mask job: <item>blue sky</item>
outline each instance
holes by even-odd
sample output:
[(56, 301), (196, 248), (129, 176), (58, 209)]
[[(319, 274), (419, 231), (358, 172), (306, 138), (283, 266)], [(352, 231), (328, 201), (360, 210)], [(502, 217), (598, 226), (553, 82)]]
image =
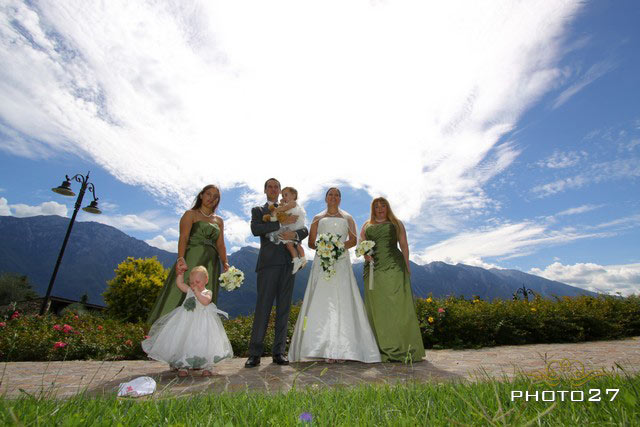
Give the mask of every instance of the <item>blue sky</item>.
[(640, 207), (638, 186), (640, 171), (640, 5), (634, 1), (530, 1), (458, 2), (330, 1), (315, 5), (296, 1), (270, 2), (111, 2), (95, 4), (82, 1), (48, 2), (7, 0), (0, 7), (0, 215), (28, 216), (43, 214), (70, 215), (74, 201), (50, 192), (68, 174), (91, 172), (104, 215), (80, 214), (79, 221), (98, 220), (164, 249), (176, 250), (178, 219), (200, 187), (211, 182), (224, 188), (220, 212), (225, 221), (229, 251), (256, 244), (248, 225), (250, 206), (263, 200), (261, 185), (270, 175), (298, 188), (309, 217), (322, 209), (324, 189), (336, 183), (343, 190), (343, 207), (361, 224), (367, 217), (371, 197), (384, 194), (408, 228), (412, 259), (419, 263), (437, 261), (522, 270), (588, 289), (627, 294), (640, 292)]

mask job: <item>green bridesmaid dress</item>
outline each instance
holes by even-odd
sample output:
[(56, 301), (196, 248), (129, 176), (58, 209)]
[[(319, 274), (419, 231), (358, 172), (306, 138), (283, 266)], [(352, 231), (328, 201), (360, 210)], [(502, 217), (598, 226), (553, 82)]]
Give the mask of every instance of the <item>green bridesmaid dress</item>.
[(370, 224), (366, 229), (365, 234), (366, 239), (375, 242), (374, 253), (374, 272), (373, 289), (370, 289), (369, 276), (369, 262), (365, 263), (364, 274), (365, 305), (368, 317), (380, 350), (382, 361), (396, 361), (403, 362), (410, 359), (414, 362), (422, 360), (425, 355), (424, 348), (411, 290), (410, 279), (402, 252), (399, 250), (396, 230), (392, 223)]
[[(190, 269), (197, 266), (205, 266), (209, 275), (209, 281), (206, 288), (212, 291), (212, 302), (217, 303), (220, 269), (219, 256), (216, 246), (216, 242), (220, 234), (219, 225), (197, 220), (192, 226), (184, 258), (189, 268), (185, 274), (184, 281), (188, 284)], [(148, 318), (148, 323), (153, 323), (159, 318), (181, 305), (185, 296), (176, 286), (176, 265), (174, 264)]]

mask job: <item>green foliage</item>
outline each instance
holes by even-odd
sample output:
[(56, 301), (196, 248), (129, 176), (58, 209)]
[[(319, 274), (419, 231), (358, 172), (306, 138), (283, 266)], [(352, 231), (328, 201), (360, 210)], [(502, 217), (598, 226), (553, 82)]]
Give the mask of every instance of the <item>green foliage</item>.
[(156, 258), (136, 259), (129, 257), (118, 266), (115, 271), (115, 277), (107, 283), (107, 289), (103, 294), (108, 314), (124, 321), (136, 322), (145, 321), (169, 273)]
[(0, 305), (5, 305), (14, 302), (19, 302), (38, 298), (37, 293), (32, 288), (28, 281), (27, 276), (10, 273), (2, 273), (0, 276)]
[[(624, 337), (640, 335), (640, 296), (622, 298), (605, 296), (596, 298), (592, 297), (558, 298), (554, 300), (536, 299), (529, 301), (510, 301), (498, 300), (491, 302), (451, 297), (444, 299), (420, 299), (415, 302), (425, 348), (472, 348), (486, 346), (618, 339)], [(147, 359), (139, 344), (150, 327), (143, 323), (128, 323), (117, 319), (89, 313), (78, 316), (70, 311), (61, 317), (51, 316), (26, 316), (10, 311), (0, 320), (0, 361), (33, 361), (85, 359)], [(252, 315), (222, 321), (236, 357), (246, 357), (253, 321)], [(264, 342), (264, 354), (271, 354), (274, 337), (275, 310), (273, 309)], [(289, 342), (301, 307), (297, 304), (292, 306), (289, 320), (288, 337)], [(65, 342), (65, 347), (55, 348), (55, 342)], [(69, 325), (72, 329), (65, 332), (64, 325)]]
[[(568, 381), (561, 382), (556, 390), (570, 390), (583, 396), (583, 401), (571, 401), (568, 394), (562, 402), (555, 392), (555, 402), (542, 401), (542, 393), (550, 388), (522, 377), (510, 381), (452, 382), (409, 383), (392, 385), (360, 385), (353, 387), (332, 387), (310, 388), (283, 393), (228, 392), (216, 393), (202, 393), (176, 397), (171, 395), (171, 388), (159, 388), (156, 395), (148, 399), (118, 399), (113, 392), (98, 397), (82, 394), (69, 399), (25, 396), (17, 399), (0, 398), (0, 425), (100, 425), (147, 426), (170, 425), (175, 426), (198, 425), (225, 426), (409, 426), (424, 425), (435, 426), (468, 425), (516, 426), (533, 425), (548, 426), (611, 425), (628, 426), (640, 424), (639, 398), (640, 376), (635, 375), (630, 377), (612, 376), (597, 378), (579, 387), (572, 387)], [(538, 394), (538, 400), (511, 399), (511, 393), (515, 390)], [(596, 393), (589, 389), (600, 391), (599, 401), (586, 401)], [(615, 398), (606, 389), (620, 390)], [(311, 418), (310, 422), (301, 421), (302, 413)]]
[(524, 300), (496, 300), (489, 302), (475, 298), (471, 300), (453, 297), (438, 299), (429, 298), (416, 300), (416, 308), (424, 343), (426, 348), (447, 348), (476, 347), (502, 345), (607, 340), (640, 335), (640, 296), (631, 296), (624, 298), (609, 296), (580, 296), (576, 297), (558, 297), (553, 300), (537, 297), (528, 301)]
[(149, 327), (145, 324), (127, 323), (99, 315), (89, 314), (82, 316), (70, 312), (60, 317), (52, 315), (43, 316), (14, 314), (0, 323), (0, 361), (42, 361), (88, 359), (109, 360), (142, 359), (147, 358), (140, 345)]

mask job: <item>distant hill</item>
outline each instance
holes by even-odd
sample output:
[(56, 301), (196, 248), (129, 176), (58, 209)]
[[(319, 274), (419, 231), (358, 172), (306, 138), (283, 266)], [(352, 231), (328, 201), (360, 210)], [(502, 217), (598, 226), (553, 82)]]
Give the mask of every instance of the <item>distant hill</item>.
[[(96, 304), (103, 304), (102, 295), (118, 264), (130, 256), (141, 258), (155, 256), (167, 268), (172, 267), (177, 255), (151, 246), (142, 241), (129, 236), (113, 227), (93, 222), (76, 222), (74, 226), (54, 287), (53, 294), (72, 299), (78, 299), (86, 292), (89, 296), (89, 301)], [(413, 293), (418, 297), (425, 297), (431, 293), (435, 297), (450, 295), (470, 297), (477, 295), (486, 300), (497, 298), (510, 299), (516, 290), (524, 285), (545, 297), (583, 294), (596, 295), (582, 289), (515, 270), (486, 269), (460, 264), (452, 265), (441, 262), (433, 262), (426, 265), (411, 264)], [(46, 290), (69, 220), (58, 216), (40, 216), (25, 218), (0, 216), (0, 272), (12, 272), (27, 275), (38, 293), (43, 294)], [(255, 268), (258, 250), (251, 247), (245, 247), (229, 256), (229, 263), (245, 272), (245, 285), (232, 292), (221, 290), (218, 305), (232, 316), (254, 312), (256, 296), (256, 277)], [(293, 300), (298, 301), (303, 298), (312, 263), (296, 275)], [(354, 270), (361, 293), (363, 288), (362, 272), (363, 263), (355, 263)]]

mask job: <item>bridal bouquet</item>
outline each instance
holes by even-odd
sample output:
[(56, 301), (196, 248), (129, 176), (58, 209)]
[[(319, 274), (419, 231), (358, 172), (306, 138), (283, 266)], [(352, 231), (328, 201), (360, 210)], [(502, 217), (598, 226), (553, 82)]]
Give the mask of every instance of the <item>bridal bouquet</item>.
[(227, 290), (227, 291), (231, 291), (241, 286), (244, 280), (244, 273), (240, 270), (235, 267), (231, 266), (228, 270), (220, 275), (220, 286)]
[(340, 256), (344, 253), (346, 249), (343, 242), (339, 240), (341, 236), (331, 233), (324, 233), (317, 236), (316, 241), (316, 252), (319, 258), (320, 258), (321, 266), (325, 274), (325, 278), (328, 280), (335, 274), (335, 263)]
[(368, 256), (372, 256), (374, 252), (373, 247), (375, 246), (375, 242), (370, 240), (364, 240), (359, 243), (358, 244), (356, 248), (356, 256), (360, 257), (365, 255)]

